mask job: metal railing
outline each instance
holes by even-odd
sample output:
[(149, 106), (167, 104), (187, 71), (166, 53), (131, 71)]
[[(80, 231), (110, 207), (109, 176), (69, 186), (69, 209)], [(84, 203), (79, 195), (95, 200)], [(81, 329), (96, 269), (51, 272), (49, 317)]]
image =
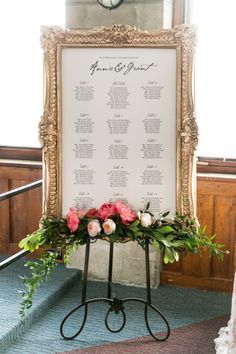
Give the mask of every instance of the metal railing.
[(0, 262), (0, 270), (4, 269), (5, 268), (19, 259), (23, 257), (29, 253), (31, 251), (20, 250), (22, 251), (20, 251), (4, 260), (5, 261)]
[(28, 191), (36, 188), (42, 185), (42, 180), (37, 180), (39, 181), (33, 182), (31, 183), (26, 185), (12, 190), (4, 193), (0, 194), (0, 201), (2, 201), (10, 198), (17, 195)]
[[(15, 196), (21, 194), (39, 187), (42, 185), (42, 180), (37, 180), (39, 181), (33, 182), (31, 183), (26, 185), (12, 190), (4, 193), (0, 194), (0, 201), (3, 201), (10, 198)], [(29, 253), (29, 251), (22, 250), (0, 262), (0, 270), (4, 269), (5, 268), (16, 261), (23, 257)]]

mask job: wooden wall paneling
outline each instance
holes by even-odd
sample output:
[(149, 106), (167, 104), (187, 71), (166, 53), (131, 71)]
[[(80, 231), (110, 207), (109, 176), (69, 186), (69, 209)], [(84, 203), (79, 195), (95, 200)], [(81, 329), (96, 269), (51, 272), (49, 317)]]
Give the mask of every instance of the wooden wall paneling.
[(22, 160), (33, 161), (42, 161), (42, 149), (40, 148), (21, 148), (5, 146), (0, 146), (0, 159)]
[(177, 286), (178, 282), (175, 279), (181, 277), (182, 273), (181, 266), (182, 264), (180, 259), (179, 262), (175, 262), (174, 264), (163, 264), (161, 273), (160, 274), (160, 281), (161, 283), (176, 284)]
[(236, 234), (236, 229), (235, 225), (236, 221), (236, 197), (230, 196), (224, 196), (226, 197), (218, 196), (215, 197), (215, 232), (217, 236), (217, 241), (224, 243), (226, 247), (230, 252), (229, 255), (225, 255), (223, 262), (222, 262), (214, 257), (212, 261), (212, 277), (223, 279), (232, 279), (234, 274), (234, 249)]
[[(18, 244), (19, 240), (20, 240), (25, 236), (27, 235), (28, 225), (27, 227), (28, 219), (28, 210), (27, 205), (28, 193), (25, 193), (18, 195), (10, 199), (10, 216), (11, 216), (10, 220), (11, 236), (9, 242), (11, 244)], [(23, 186), (29, 183), (29, 181), (25, 180), (17, 180), (11, 179), (11, 184), (10, 182), (11, 189), (12, 189)]]
[[(165, 272), (168, 279), (168, 282), (174, 282), (171, 276), (178, 277), (184, 274), (188, 276), (201, 277), (210, 277), (211, 261), (208, 255), (203, 252), (202, 256), (200, 257), (197, 255), (187, 255), (181, 258), (180, 262), (169, 265), (165, 265), (163, 268), (163, 282), (164, 280), (164, 274)], [(213, 233), (213, 224), (212, 220), (213, 206), (213, 197), (206, 195), (198, 195), (197, 215), (201, 226), (208, 225), (207, 231), (209, 235)]]
[[(9, 200), (5, 200), (0, 202), (0, 254), (2, 254), (6, 253), (7, 249), (7, 244), (10, 237), (9, 218), (10, 218), (9, 211)], [(9, 187), (8, 179), (4, 179), (0, 178), (0, 193), (3, 193), (8, 191)]]
[[(11, 254), (19, 251), (18, 242), (24, 237), (38, 228), (38, 223), (41, 216), (42, 206), (42, 188), (38, 188), (16, 196), (7, 201), (4, 219), (8, 220), (8, 225), (4, 230), (5, 235), (3, 242), (0, 238), (0, 251), (4, 249), (7, 253)], [(12, 163), (11, 165), (7, 164), (0, 165), (0, 179), (5, 182), (8, 181), (8, 188), (5, 190), (11, 190), (42, 178), (42, 169), (40, 165), (33, 166), (25, 164), (25, 165), (20, 164), (20, 165)], [(5, 201), (0, 203), (0, 204), (5, 203)]]
[(233, 263), (235, 256), (236, 226), (236, 182), (235, 178), (204, 177), (198, 177), (197, 190), (197, 214), (201, 226), (207, 225), (206, 234), (211, 235), (217, 233), (216, 240), (225, 244), (227, 249), (230, 251), (230, 255), (225, 255), (223, 263), (215, 256), (211, 258), (206, 254), (201, 257), (189, 255), (181, 259), (181, 266), (169, 265), (164, 265), (161, 274), (161, 281), (178, 285), (226, 291), (232, 291), (234, 267)]
[(41, 187), (34, 190), (27, 192), (28, 194), (27, 204), (28, 216), (28, 232), (31, 232), (39, 228), (39, 222), (42, 216), (42, 187)]
[(39, 163), (39, 165), (30, 165), (26, 163), (26, 165), (17, 163), (12, 164), (8, 163), (0, 163), (0, 177), (1, 179), (5, 179), (26, 180), (28, 184), (32, 181), (36, 181), (42, 178), (42, 167)]
[(201, 194), (214, 195), (229, 196), (230, 198), (233, 194), (235, 197), (236, 191), (236, 178), (230, 178), (210, 177), (198, 177), (197, 188), (197, 195)]
[(182, 274), (182, 261), (181, 258), (179, 262), (176, 262), (172, 264), (168, 263), (168, 264), (163, 265), (163, 272), (178, 273)]
[(187, 287), (197, 288), (201, 289), (219, 291), (232, 292), (233, 284), (233, 280), (226, 279), (212, 278), (205, 278), (190, 276), (184, 274), (165, 272), (161, 272), (161, 283), (165, 283)]
[(210, 275), (210, 270), (211, 268), (209, 256), (205, 253), (203, 252), (201, 256), (197, 255), (191, 254), (186, 255), (182, 260), (182, 274), (183, 274), (195, 277), (209, 277)]
[(206, 224), (206, 232), (208, 235), (212, 235), (214, 231), (214, 212), (213, 214), (214, 206), (214, 197), (205, 190), (204, 193), (198, 192), (197, 197), (197, 217), (199, 221), (201, 227), (204, 227)]
[[(188, 255), (182, 259), (182, 270), (183, 274), (192, 276), (197, 277), (210, 277), (211, 271), (211, 260), (208, 255), (203, 251), (201, 256), (197, 255)], [(213, 222), (214, 198), (210, 195), (204, 195), (198, 194), (197, 211), (197, 215), (199, 222), (202, 227), (206, 225), (207, 227), (207, 234), (212, 236), (213, 232)]]
[[(197, 194), (197, 217), (201, 228), (206, 227), (206, 234), (212, 236), (214, 233), (214, 198), (211, 194), (207, 194), (207, 190), (205, 194), (201, 194), (199, 191)], [(211, 275), (211, 265), (212, 259), (203, 249), (202, 254), (202, 255), (199, 259), (201, 263), (201, 272), (198, 276), (209, 278)]]
[(225, 244), (226, 248), (230, 251), (230, 254), (225, 256), (223, 262), (222, 262), (215, 257), (212, 258), (211, 265), (211, 276), (212, 278), (229, 280), (231, 283), (233, 280), (234, 266), (233, 266), (235, 250), (236, 232), (236, 207), (235, 203), (236, 195), (236, 182), (235, 178), (220, 178), (210, 177), (208, 178), (200, 177), (198, 184), (199, 185), (198, 194), (208, 194), (214, 196), (214, 214), (213, 216), (214, 228), (213, 232), (216, 233), (216, 240)]

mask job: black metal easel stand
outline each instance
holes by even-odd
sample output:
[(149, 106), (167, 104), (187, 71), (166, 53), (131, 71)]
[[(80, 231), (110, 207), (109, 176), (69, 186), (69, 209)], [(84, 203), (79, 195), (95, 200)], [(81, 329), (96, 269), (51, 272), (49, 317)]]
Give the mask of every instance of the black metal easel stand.
[[(126, 316), (124, 308), (124, 304), (128, 302), (133, 301), (139, 302), (145, 304), (144, 313), (144, 317), (147, 328), (150, 334), (155, 340), (160, 341), (165, 341), (169, 337), (170, 333), (170, 327), (168, 322), (164, 316), (156, 307), (152, 305), (151, 300), (150, 277), (149, 249), (149, 240), (145, 240), (145, 254), (146, 276), (146, 281), (147, 299), (146, 301), (142, 299), (138, 298), (130, 298), (120, 299), (116, 297), (112, 298), (112, 283), (113, 261), (113, 257), (114, 243), (110, 243), (109, 266), (108, 277), (107, 298), (95, 298), (86, 300), (89, 257), (91, 240), (88, 238), (86, 245), (86, 249), (84, 267), (83, 283), (82, 296), (82, 300), (81, 304), (69, 312), (63, 320), (60, 326), (60, 333), (64, 339), (73, 339), (79, 335), (83, 329), (87, 319), (88, 307), (89, 303), (100, 302), (105, 302), (109, 304), (109, 308), (105, 317), (105, 325), (108, 330), (113, 333), (117, 333), (121, 331), (125, 326), (126, 322)], [(63, 328), (65, 323), (69, 318), (69, 317), (82, 307), (84, 307), (84, 317), (82, 323), (80, 327), (74, 335), (70, 336), (65, 336)], [(162, 331), (162, 336), (159, 337), (158, 335), (153, 333), (150, 327), (148, 319), (148, 307), (155, 311), (159, 316), (164, 323), (166, 327), (166, 331)], [(122, 314), (123, 318), (123, 322), (119, 329), (113, 329), (109, 326), (108, 321), (108, 317), (111, 312), (118, 314)]]

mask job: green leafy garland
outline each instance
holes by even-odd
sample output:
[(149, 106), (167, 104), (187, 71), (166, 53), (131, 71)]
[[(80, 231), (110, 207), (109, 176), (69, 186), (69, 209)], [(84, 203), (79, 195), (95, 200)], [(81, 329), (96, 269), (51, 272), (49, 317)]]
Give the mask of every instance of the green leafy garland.
[[(220, 243), (214, 242), (215, 235), (210, 237), (205, 234), (206, 228), (200, 228), (194, 219), (187, 216), (178, 214), (172, 219), (167, 218), (169, 213), (161, 214), (159, 218), (154, 220), (152, 214), (148, 211), (149, 203), (145, 210), (140, 211), (137, 215), (124, 204), (121, 205), (123, 209), (113, 211), (113, 204), (104, 204), (99, 210), (91, 209), (86, 213), (72, 209), (65, 218), (43, 218), (40, 223), (41, 227), (37, 230), (19, 242), (20, 247), (33, 252), (40, 247), (44, 246), (44, 252), (37, 261), (28, 261), (25, 265), (31, 269), (31, 276), (22, 277), (26, 290), (22, 292), (20, 313), (22, 317), (26, 314), (27, 310), (32, 306), (33, 298), (37, 289), (40, 284), (48, 279), (57, 263), (56, 261), (58, 257), (63, 257), (64, 263), (68, 265), (72, 251), (85, 244), (88, 238), (103, 239), (112, 242), (116, 242), (135, 241), (144, 248), (146, 240), (157, 250), (160, 250), (163, 255), (164, 263), (173, 263), (179, 260), (180, 254), (185, 254), (189, 253), (201, 255), (203, 249), (207, 251), (210, 256), (217, 255), (222, 261), (224, 254), (228, 252), (221, 249), (225, 246)], [(97, 234), (92, 236), (89, 228), (89, 224), (99, 227)], [(107, 230), (105, 226), (108, 219), (113, 227), (112, 232)], [(146, 223), (145, 218), (152, 221)], [(70, 224), (71, 221), (77, 223), (75, 224)], [(133, 221), (129, 223), (128, 218)], [(124, 219), (125, 214), (128, 220)], [(104, 215), (109, 217), (104, 219)], [(105, 211), (105, 214), (99, 211)]]

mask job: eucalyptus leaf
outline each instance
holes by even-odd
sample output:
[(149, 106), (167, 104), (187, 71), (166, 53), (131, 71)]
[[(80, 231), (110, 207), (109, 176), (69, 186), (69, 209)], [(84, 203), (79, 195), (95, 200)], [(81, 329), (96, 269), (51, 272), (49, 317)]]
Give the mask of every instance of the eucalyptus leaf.
[(181, 240), (177, 240), (173, 242), (172, 243), (172, 247), (176, 248), (180, 248), (184, 247), (185, 243), (185, 242)]
[(162, 239), (161, 241), (165, 246), (170, 247), (171, 247), (171, 245), (170, 241), (169, 241), (166, 239)]
[(138, 219), (136, 220), (129, 225), (128, 228), (132, 228), (138, 226), (140, 224), (140, 220)]
[(167, 225), (167, 226), (160, 227), (158, 230), (159, 233), (164, 234), (169, 233), (174, 231), (174, 229), (170, 226)]

